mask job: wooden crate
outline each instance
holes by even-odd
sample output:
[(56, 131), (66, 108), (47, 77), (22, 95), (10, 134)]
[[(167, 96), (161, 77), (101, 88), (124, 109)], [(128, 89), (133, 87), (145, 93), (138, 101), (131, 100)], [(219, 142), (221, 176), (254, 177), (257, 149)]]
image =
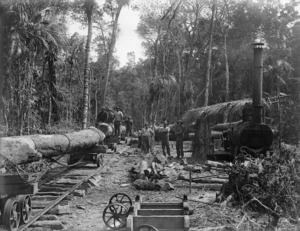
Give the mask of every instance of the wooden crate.
[(184, 201), (179, 203), (164, 203), (152, 202), (154, 203), (137, 201), (134, 204), (134, 210), (133, 215), (129, 215), (127, 219), (127, 231), (134, 231), (140, 226), (145, 224), (150, 225), (154, 227), (160, 231), (188, 231), (190, 226), (189, 217), (189, 212), (188, 201)]

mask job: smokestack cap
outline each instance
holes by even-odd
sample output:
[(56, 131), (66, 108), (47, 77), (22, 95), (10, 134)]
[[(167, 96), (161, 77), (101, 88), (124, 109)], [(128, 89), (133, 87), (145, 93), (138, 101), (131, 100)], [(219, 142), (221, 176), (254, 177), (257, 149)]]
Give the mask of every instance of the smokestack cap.
[(252, 44), (254, 47), (255, 48), (263, 48), (264, 44), (260, 38), (257, 38), (257, 40), (256, 38)]

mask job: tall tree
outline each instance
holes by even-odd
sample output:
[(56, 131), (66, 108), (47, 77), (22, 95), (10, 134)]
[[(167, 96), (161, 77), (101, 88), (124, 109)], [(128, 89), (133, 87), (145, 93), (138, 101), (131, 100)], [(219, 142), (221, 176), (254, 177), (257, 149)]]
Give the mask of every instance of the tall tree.
[(207, 65), (205, 82), (205, 86), (204, 101), (204, 106), (208, 106), (209, 100), (209, 92), (211, 81), (211, 63), (212, 49), (213, 37), (214, 27), (215, 17), (215, 13), (217, 2), (217, 0), (213, 0), (212, 9), (212, 11), (210, 23), (209, 42), (207, 54)]
[(85, 0), (84, 6), (84, 10), (86, 15), (88, 27), (88, 31), (86, 45), (85, 58), (84, 77), (84, 81), (83, 102), (83, 109), (82, 124), (82, 128), (86, 128), (87, 124), (88, 115), (89, 103), (89, 85), (90, 75), (89, 77), (90, 71), (90, 50), (92, 34), (92, 23), (93, 13), (95, 9), (96, 4), (94, 0)]
[(112, 27), (112, 31), (107, 57), (107, 69), (105, 79), (105, 84), (103, 94), (102, 103), (102, 107), (105, 103), (105, 101), (107, 93), (108, 84), (111, 73), (112, 65), (112, 59), (115, 46), (116, 42), (118, 25), (119, 18), (121, 11), (123, 7), (124, 6), (129, 4), (129, 0), (117, 0), (117, 7), (115, 8), (112, 6), (114, 5), (113, 0), (107, 0), (108, 7), (111, 9), (111, 16), (113, 25)]

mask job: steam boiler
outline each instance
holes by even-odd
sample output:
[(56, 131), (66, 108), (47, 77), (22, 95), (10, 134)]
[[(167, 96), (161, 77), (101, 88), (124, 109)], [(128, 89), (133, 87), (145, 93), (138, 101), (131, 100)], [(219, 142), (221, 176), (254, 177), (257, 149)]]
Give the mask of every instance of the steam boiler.
[(252, 92), (252, 105), (244, 108), (242, 112), (242, 121), (234, 123), (232, 123), (227, 126), (224, 123), (222, 127), (225, 129), (222, 132), (223, 147), (226, 151), (230, 152), (231, 156), (234, 157), (241, 153), (246, 153), (256, 157), (269, 151), (273, 141), (273, 133), (270, 127), (263, 123), (263, 108), (262, 95), (263, 73), (263, 60), (262, 56), (263, 52), (263, 43), (259, 42), (255, 42), (253, 45), (254, 53), (254, 64)]

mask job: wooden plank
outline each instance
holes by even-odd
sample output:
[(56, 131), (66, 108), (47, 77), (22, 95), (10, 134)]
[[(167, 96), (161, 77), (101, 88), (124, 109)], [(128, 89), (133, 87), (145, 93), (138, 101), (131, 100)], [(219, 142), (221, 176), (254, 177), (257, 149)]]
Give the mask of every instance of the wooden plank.
[(30, 184), (6, 184), (4, 187), (0, 186), (0, 194), (6, 194), (15, 195), (19, 194), (21, 195), (30, 194), (34, 194), (38, 192), (38, 183), (32, 183)]
[[(172, 229), (172, 231), (187, 231), (184, 229)], [(161, 229), (158, 231), (170, 231), (170, 229)]]
[(57, 187), (43, 186), (40, 190), (40, 192), (54, 192), (52, 191), (57, 192), (65, 192), (69, 189), (67, 188)]
[(185, 216), (134, 216), (133, 219), (133, 227), (134, 229), (140, 226), (141, 225), (146, 224), (151, 225), (160, 230), (163, 229), (173, 230), (178, 229), (183, 229), (185, 224), (184, 217)]
[(159, 216), (174, 215), (172, 216), (180, 215), (184, 215), (184, 213), (182, 209), (141, 209), (137, 211), (137, 215), (140, 216), (151, 216), (155, 215)]
[(51, 191), (47, 192), (43, 192), (39, 191), (39, 192), (35, 194), (38, 196), (40, 195), (44, 196), (48, 196), (46, 195), (53, 196), (57, 196), (55, 197), (63, 195), (63, 192), (56, 192), (52, 191), (51, 193)]
[(182, 202), (178, 203), (168, 203), (152, 202), (142, 202), (141, 205), (140, 209), (181, 209), (183, 208), (183, 204)]

